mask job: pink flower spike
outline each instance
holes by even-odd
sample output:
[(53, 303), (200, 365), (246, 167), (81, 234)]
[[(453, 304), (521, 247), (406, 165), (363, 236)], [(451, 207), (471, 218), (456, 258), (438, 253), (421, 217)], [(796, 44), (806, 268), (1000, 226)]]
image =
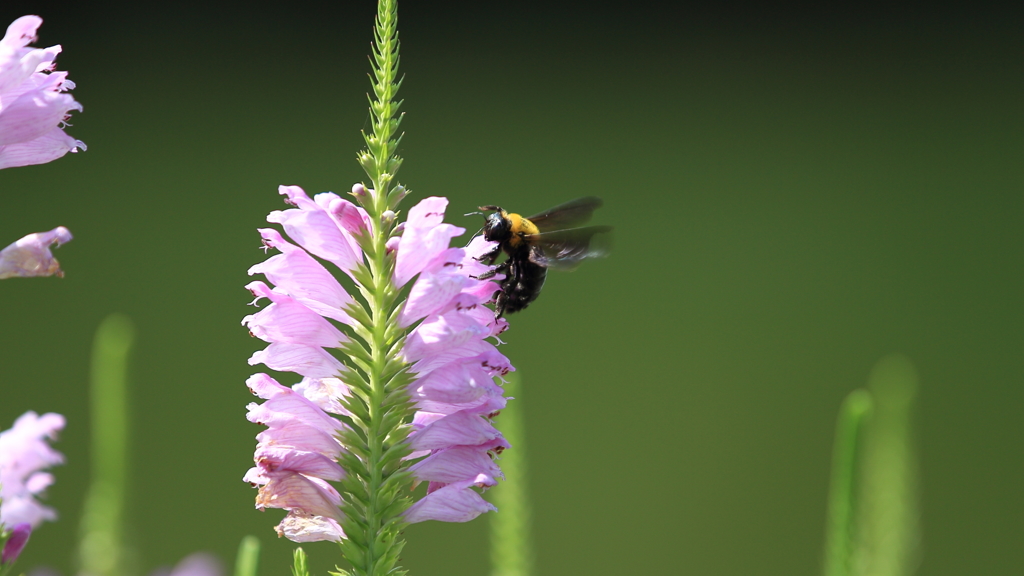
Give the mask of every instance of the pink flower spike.
[(49, 249), (52, 244), (59, 246), (71, 240), (71, 233), (65, 228), (61, 226), (50, 231), (31, 234), (24, 237), (0, 251), (0, 279), (14, 277), (63, 276), (63, 272)]
[(65, 423), (63, 416), (53, 413), (40, 416), (30, 411), (18, 418), (11, 429), (0, 433), (0, 517), (0, 523), (8, 526), (25, 523), (37, 528), (44, 520), (56, 520), (56, 512), (38, 502), (35, 498), (53, 482), (53, 476), (40, 470), (64, 462), (63, 456), (48, 445), (45, 439), (54, 439)]
[(493, 481), (483, 476), (479, 479), (449, 484), (427, 495), (408, 509), (404, 515), (407, 522), (414, 523), (430, 520), (436, 520), (450, 522), (466, 522), (475, 518), (485, 512), (498, 510), (494, 506), (487, 502), (470, 487), (478, 484), (493, 485)]
[[(506, 406), (505, 390), (494, 380), (515, 369), (490, 340), (509, 326), (485, 306), (500, 287), (494, 279), (477, 279), (494, 269), (476, 260), (494, 245), (476, 237), (466, 249), (448, 246), (464, 229), (443, 222), (447, 198), (428, 198), (409, 209), (407, 222), (397, 222), (395, 205), (368, 204), (366, 210), (330, 192), (310, 197), (297, 185), (279, 188), (294, 208), (270, 214), (268, 221), (282, 224), (289, 239), (274, 229), (259, 230), (266, 246), (281, 251), (249, 270), (267, 278), (247, 285), (257, 301), (269, 298), (271, 304), (242, 320), (254, 335), (271, 343), (249, 361), (301, 375), (303, 380), (288, 389), (264, 374), (250, 378), (250, 388), (265, 402), (250, 404), (248, 419), (268, 427), (257, 435), (254, 463), (243, 479), (259, 487), (258, 508), (280, 507), (288, 512), (277, 528), (279, 534), (298, 542), (343, 539), (342, 524), (362, 525), (360, 516), (374, 499), (364, 468), (342, 469), (351, 458), (381, 449), (378, 435), (367, 436), (367, 426), (384, 414), (396, 423), (412, 420), (405, 450), (399, 455), (416, 482), (428, 482), (427, 496), (407, 510), (406, 519), (412, 523), (424, 520), (465, 521), (494, 508), (476, 493), (503, 478), (494, 456), (510, 446), (490, 420)], [(414, 379), (406, 387), (409, 396), (381, 387), (391, 370), (406, 370)], [(350, 276), (359, 291), (349, 293), (315, 257), (333, 261)], [(392, 509), (387, 493), (379, 493), (381, 510)], [(373, 263), (363, 261), (362, 246), (375, 253)], [(356, 185), (353, 192), (376, 198), (373, 192)], [(411, 283), (406, 300), (402, 303), (400, 286)], [(332, 348), (352, 358), (335, 357)], [(346, 424), (330, 415), (347, 416)], [(391, 191), (389, 203), (401, 195)], [(368, 335), (385, 334), (383, 340)], [(382, 469), (372, 475), (392, 473)]]
[(5, 36), (0, 42), (0, 169), (49, 162), (77, 149), (85, 150), (85, 144), (63, 133), (63, 129), (72, 111), (81, 111), (82, 107), (67, 91), (74, 88), (74, 83), (66, 79), (68, 73), (54, 71), (54, 60), (61, 51), (60, 46), (38, 49), (26, 48), (28, 44), (36, 40), (36, 31), (43, 21), (37, 16), (23, 16), (10, 25)]

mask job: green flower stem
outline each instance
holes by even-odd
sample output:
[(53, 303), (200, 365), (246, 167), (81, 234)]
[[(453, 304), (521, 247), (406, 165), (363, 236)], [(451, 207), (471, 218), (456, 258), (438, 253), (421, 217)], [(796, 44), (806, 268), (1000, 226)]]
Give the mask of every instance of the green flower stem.
[(506, 396), (516, 398), (516, 402), (509, 404), (501, 413), (502, 433), (513, 449), (502, 452), (500, 464), (504, 473), (510, 480), (488, 491), (490, 501), (498, 508), (498, 512), (490, 515), (492, 576), (529, 576), (533, 569), (533, 553), (530, 535), (531, 513), (527, 488), (527, 471), (525, 439), (525, 425), (522, 413), (522, 391), (518, 375), (510, 374), (504, 386)]
[(872, 402), (871, 396), (866, 390), (855, 390), (846, 397), (840, 409), (833, 452), (833, 462), (828, 507), (828, 520), (826, 536), (824, 576), (849, 576), (851, 568), (851, 562), (855, 541), (855, 514), (859, 484), (857, 478), (859, 472), (858, 461), (863, 449), (864, 429), (870, 418)]
[(87, 494), (81, 525), (81, 540), (79, 550), (80, 573), (92, 576), (122, 576), (127, 573), (123, 522), (126, 488), (128, 422), (127, 405), (127, 366), (129, 354), (134, 340), (134, 329), (130, 320), (123, 315), (113, 314), (104, 319), (97, 330), (93, 346), (90, 389), (91, 427), (91, 462), (92, 478)]
[(400, 186), (391, 186), (402, 160), (394, 154), (401, 138), (394, 138), (401, 120), (398, 111), (401, 103), (394, 100), (401, 82), (397, 80), (398, 66), (397, 7), (394, 0), (379, 0), (375, 29), (372, 84), (375, 99), (371, 99), (372, 133), (363, 135), (367, 148), (356, 157), (372, 182), (373, 192), (356, 198), (371, 217), (370, 231), (359, 239), (367, 263), (353, 272), (365, 306), (354, 306), (351, 315), (360, 324), (352, 329), (358, 338), (342, 347), (350, 362), (349, 370), (342, 375), (352, 394), (341, 400), (352, 415), (347, 419), (352, 427), (339, 437), (346, 450), (339, 461), (349, 476), (341, 483), (343, 522), (346, 537), (339, 545), (354, 570), (340, 573), (364, 576), (395, 576), (406, 573), (395, 566), (405, 541), (399, 536), (405, 525), (402, 515), (411, 503), (409, 495), (412, 479), (403, 458), (410, 453), (405, 441), (410, 431), (407, 424), (413, 412), (406, 388), (410, 380), (400, 356), (403, 331), (396, 324), (399, 292), (392, 283), (394, 260), (385, 247), (396, 221), (392, 211), (406, 191)]

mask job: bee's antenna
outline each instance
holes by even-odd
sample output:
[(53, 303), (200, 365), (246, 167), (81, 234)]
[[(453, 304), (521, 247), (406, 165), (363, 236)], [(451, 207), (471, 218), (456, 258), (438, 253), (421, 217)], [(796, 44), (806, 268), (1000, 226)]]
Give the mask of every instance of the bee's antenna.
[(478, 236), (483, 232), (484, 228), (482, 227), (475, 233), (474, 233), (467, 243), (467, 246)]
[(463, 215), (466, 216), (480, 215), (484, 215), (484, 213), (483, 212), (476, 211), (478, 212), (471, 212)]

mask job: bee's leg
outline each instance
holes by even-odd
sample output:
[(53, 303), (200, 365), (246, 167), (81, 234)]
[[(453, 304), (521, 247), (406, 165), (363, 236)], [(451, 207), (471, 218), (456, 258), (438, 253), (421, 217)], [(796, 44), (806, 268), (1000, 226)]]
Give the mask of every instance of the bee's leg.
[(511, 264), (511, 260), (506, 260), (505, 262), (490, 270), (484, 273), (477, 276), (472, 276), (472, 278), (480, 280), (488, 279), (494, 276), (499, 273), (505, 274), (509, 268)]
[(485, 264), (489, 265), (493, 265), (496, 260), (500, 254), (501, 250), (501, 245), (499, 244), (492, 249), (488, 252), (476, 258), (479, 261)]
[(501, 288), (497, 293), (495, 297), (495, 320), (499, 319), (504, 315), (509, 297), (509, 292), (514, 290), (518, 283), (519, 267), (515, 266), (513, 259), (509, 259), (497, 268), (504, 268), (507, 272), (506, 277), (501, 283)]
[(499, 290), (497, 294), (495, 301), (495, 315), (494, 317), (496, 321), (501, 318), (504, 313), (507, 300), (507, 296), (504, 290)]

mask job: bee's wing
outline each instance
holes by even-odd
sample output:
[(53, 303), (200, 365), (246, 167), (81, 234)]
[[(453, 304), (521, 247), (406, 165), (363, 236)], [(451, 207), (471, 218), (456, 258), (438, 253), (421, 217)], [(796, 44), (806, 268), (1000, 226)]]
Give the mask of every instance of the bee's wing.
[(591, 226), (589, 227), (543, 232), (525, 237), (533, 246), (529, 257), (532, 262), (541, 266), (558, 269), (574, 269), (583, 259), (607, 256), (610, 249), (610, 238), (611, 226)]
[(592, 196), (576, 199), (527, 218), (541, 230), (560, 231), (577, 227), (589, 220), (594, 210), (602, 206), (602, 199)]

